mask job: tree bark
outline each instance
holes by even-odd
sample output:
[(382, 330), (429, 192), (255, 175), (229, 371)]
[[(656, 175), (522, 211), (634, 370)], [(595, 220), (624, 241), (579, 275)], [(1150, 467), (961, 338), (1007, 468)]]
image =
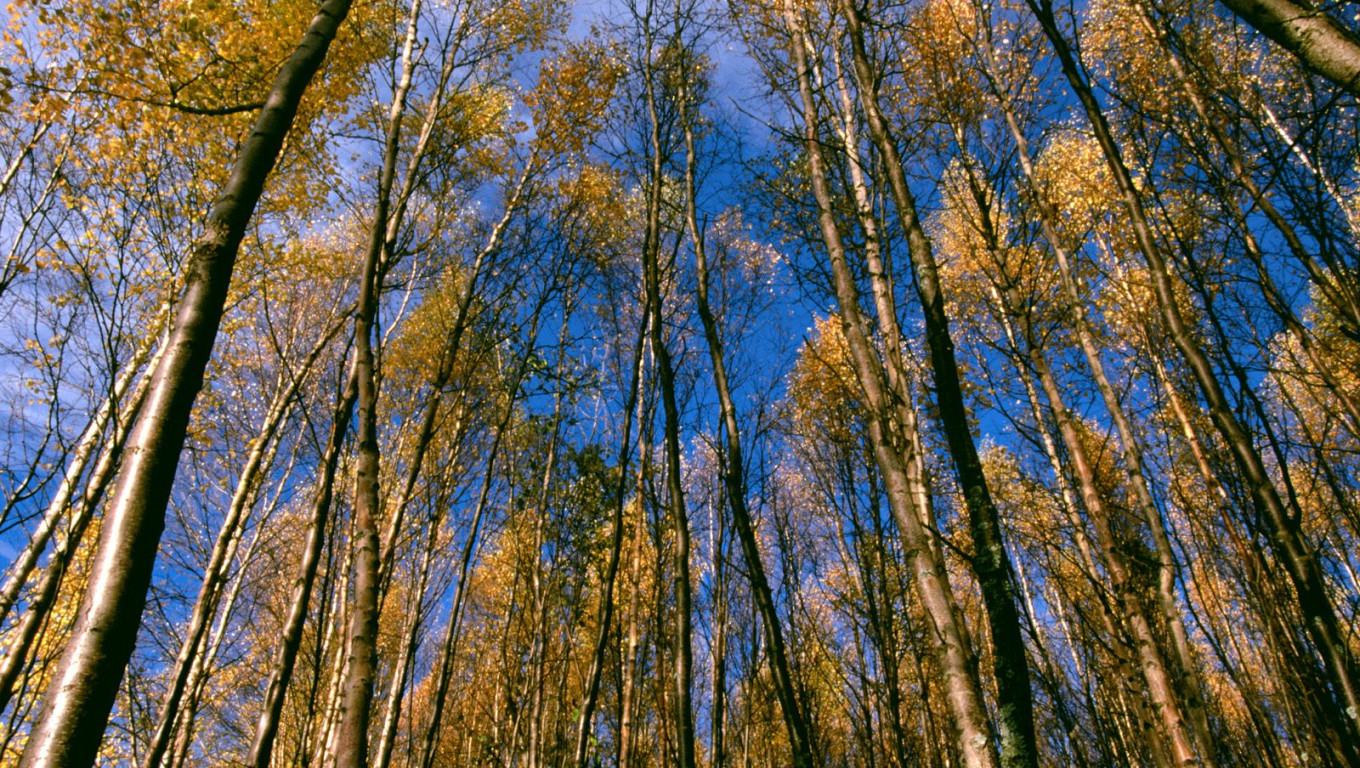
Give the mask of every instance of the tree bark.
[(379, 486), (380, 454), (377, 429), (379, 396), (374, 338), (390, 240), (402, 222), (392, 214), (392, 198), (407, 100), (415, 67), (414, 52), (422, 0), (412, 0), (384, 141), (384, 152), (363, 268), (355, 324), (355, 371), (358, 387), (357, 449), (358, 459), (355, 475), (354, 524), (354, 587), (340, 717), (336, 736), (335, 768), (365, 768), (368, 763), (368, 732), (374, 680), (377, 673), (377, 640), (381, 583), (381, 556), (377, 522), (380, 512)]
[(1223, 4), (1243, 20), (1298, 58), (1306, 68), (1323, 76), (1353, 96), (1360, 97), (1360, 40), (1351, 31), (1307, 0), (1296, 2), (1289, 0), (1220, 0)]
[(1144, 210), (1140, 196), (1107, 121), (1071, 49), (1058, 28), (1049, 0), (1027, 0), (1059, 59), (1063, 73), (1081, 103), (1118, 188), (1139, 250), (1148, 266), (1157, 305), (1164, 326), (1181, 356), (1185, 359), (1207, 405), (1210, 418), (1228, 449), (1266, 529), (1267, 539), (1289, 577), (1305, 619), (1307, 634), (1315, 645), (1342, 716), (1335, 721), (1347, 731), (1335, 735), (1348, 762), (1360, 764), (1354, 745), (1360, 741), (1360, 673), (1341, 632), (1338, 618), (1326, 589), (1315, 550), (1300, 527), (1299, 510), (1286, 507), (1251, 436), (1231, 407), (1209, 359), (1187, 325), (1176, 299), (1168, 266)]
[(1134, 585), (1134, 572), (1123, 555), (1124, 545), (1118, 538), (1104, 499), (1098, 487), (1096, 472), (1071, 413), (1064, 402), (1061, 391), (1022, 308), (1017, 305), (1016, 296), (1004, 300), (1003, 310), (1020, 324), (1020, 335), (1025, 338), (1029, 362), (1038, 377), (1066, 450), (1070, 468), (1078, 483), (1083, 503), (1100, 543), (1115, 600), (1120, 610), (1123, 625), (1138, 655), (1139, 668), (1153, 707), (1159, 716), (1160, 732), (1155, 738), (1165, 739), (1173, 766), (1215, 765), (1212, 752), (1201, 758), (1192, 739), (1190, 724), (1186, 718), (1163, 650)]
[(432, 562), (437, 549), (444, 517), (443, 512), (435, 510), (426, 521), (426, 539), (413, 587), (408, 619), (402, 637), (401, 650), (391, 670), (391, 682), (377, 748), (371, 768), (386, 768), (390, 763), (405, 694), (421, 638), (423, 620), (428, 610), (424, 603)]
[[(150, 375), (142, 376), (133, 399), (135, 406), (122, 402), (129, 388), (144, 364), (148, 364), (148, 372), (155, 369), (164, 350), (163, 346), (158, 347), (161, 333), (152, 332), (147, 334), (115, 380), (109, 394), (91, 419), (72, 453), (66, 470), (44, 513), (42, 520), (8, 570), (6, 580), (0, 590), (0, 626), (4, 623), (47, 545), (78, 494), (80, 481), (92, 461), (101, 456), (120, 454), (129, 432), (128, 426), (138, 415), (150, 382)], [(116, 462), (105, 466), (97, 462), (97, 468), (87, 484), (94, 485), (100, 476), (106, 484), (116, 468)], [(103, 435), (111, 423), (115, 423), (115, 433), (107, 438)], [(105, 440), (104, 453), (100, 454), (100, 440)], [(74, 552), (74, 546), (67, 545), (67, 549)]]
[(1152, 496), (1142, 440), (1134, 430), (1125, 410), (1106, 372), (1087, 312), (1088, 299), (1083, 295), (1072, 269), (1070, 257), (1058, 231), (1059, 214), (1040, 193), (1027, 141), (1012, 103), (999, 81), (999, 68), (988, 49), (983, 53), (988, 78), (1010, 134), (1015, 142), (1020, 169), (1028, 185), (1028, 196), (1037, 209), (1039, 222), (1057, 263), (1061, 284), (1078, 342), (1106, 409), (1115, 424), (1134, 502), (1142, 514), (1152, 537), (1158, 560), (1156, 605), (1172, 641), (1171, 672), (1182, 697), (1198, 752), (1209, 766), (1216, 764), (1214, 742), (1205, 713), (1198, 668), (1188, 637), (1183, 616), (1176, 599), (1178, 565), (1161, 513)]
[(814, 764), (814, 753), (805, 717), (799, 702), (791, 674), (781, 625), (759, 549), (746, 497), (745, 466), (736, 409), (728, 381), (723, 345), (716, 317), (709, 302), (709, 269), (704, 234), (699, 227), (696, 202), (697, 187), (696, 172), (697, 162), (691, 105), (682, 104), (681, 118), (686, 152), (685, 169), (685, 209), (687, 226), (696, 261), (697, 277), (696, 304), (702, 323), (725, 436), (725, 461), (721, 473), (752, 591), (752, 595), (766, 633), (773, 682), (788, 733), (794, 767), (809, 768)]
[(322, 461), (316, 496), (311, 505), (306, 538), (286, 619), (264, 699), (264, 706), (256, 726), (254, 737), (246, 763), (249, 768), (269, 768), (285, 698), (300, 648), (312, 590), (326, 537), (326, 527), (330, 518), (335, 478), (357, 395), (357, 383), (351, 366), (334, 412), (331, 429)]
[(277, 432), (291, 410), (295, 396), (309, 375), (312, 366), (343, 326), (340, 321), (327, 330), (309, 352), (296, 373), (282, 372), (283, 381), (268, 409), (242, 469), (208, 562), (204, 569), (204, 575), (163, 702), (158, 725), (141, 763), (143, 768), (159, 768), (170, 745), (182, 698), (206, 631), (219, 605), (223, 582), (240, 540), (241, 526), (259, 487), (262, 472), (271, 460)]
[(801, 22), (787, 3), (784, 10), (792, 39), (790, 47), (797, 78), (802, 112), (803, 145), (807, 155), (807, 172), (817, 204), (819, 229), (831, 260), (842, 329), (867, 407), (870, 441), (907, 554), (924, 607), (935, 631), (936, 649), (952, 714), (962, 763), (969, 768), (996, 768), (998, 761), (994, 739), (984, 705), (973, 647), (928, 526), (933, 525), (929, 494), (913, 441), (898, 431), (915, 433), (915, 420), (902, 423), (901, 418), (911, 418), (910, 408), (898, 408), (894, 403), (908, 402), (898, 392), (889, 393), (873, 348), (865, 333), (866, 323), (860, 307), (859, 293), (847, 261), (845, 247), (834, 212), (818, 130), (819, 123), (808, 59), (808, 46)]
[(153, 375), (148, 404), (137, 423), (127, 461), (105, 517), (99, 548), (75, 627), (45, 697), (43, 709), (32, 730), (19, 764), (24, 768), (81, 768), (93, 764), (126, 666), (132, 652), (165, 521), (165, 512), (193, 406), (201, 385), (222, 315), (240, 243), (296, 114), (303, 93), (324, 60), (326, 52), (350, 6), (350, 0), (326, 0), (309, 25), (303, 41), (284, 64), (208, 219), (207, 229), (194, 246), (189, 265), (185, 296), (176, 314), (167, 351)]
[[(616, 768), (630, 768), (635, 748), (636, 732), (634, 724), (637, 696), (637, 680), (639, 664), (640, 622), (639, 617), (642, 587), (640, 580), (644, 535), (647, 523), (643, 501), (642, 479), (647, 475), (645, 446), (640, 450), (642, 469), (638, 472), (637, 493), (638, 518), (634, 525), (629, 581), (632, 586), (629, 597), (627, 642), (624, 652), (620, 700), (620, 708)], [(645, 420), (639, 414), (638, 420), (641, 424)]]
[[(150, 388), (150, 378), (144, 376), (122, 406), (112, 408), (113, 429), (88, 478), (85, 489), (77, 500), (65, 536), (61, 538), (48, 562), (46, 570), (20, 621), (11, 630), (13, 638), (0, 662), (0, 712), (7, 708), (15, 692), (15, 687), (27, 664), (35, 642), (51, 608), (55, 603), (67, 569), (116, 472), (132, 425), (143, 407)], [(71, 506), (70, 496), (75, 490), (74, 478), (67, 488), (65, 481), (59, 492), (67, 497), (59, 504), (62, 514)], [(10, 577), (15, 578), (24, 566), (31, 573), (34, 564), (17, 563)], [(149, 363), (153, 369), (161, 353), (159, 349)], [(54, 498), (48, 513), (57, 508), (58, 499)], [(22, 557), (38, 550), (31, 545)], [(124, 391), (114, 393), (119, 398), (128, 393)], [(63, 515), (55, 515), (54, 521)]]
[(877, 76), (870, 63), (863, 33), (863, 16), (855, 0), (842, 0), (860, 97), (872, 142), (883, 159), (891, 193), (907, 242), (922, 311), (939, 416), (968, 513), (970, 533), (975, 547), (971, 563), (978, 577), (992, 638), (993, 672), (996, 678), (1001, 763), (1009, 768), (1038, 768), (1038, 758), (1029, 670), (1011, 566), (1001, 530), (999, 516), (986, 481), (968, 419), (939, 273), (931, 244), (921, 226), (915, 201), (908, 185), (895, 138), (879, 103)]
[(689, 564), (690, 534), (683, 489), (680, 463), (679, 418), (673, 362), (664, 337), (664, 319), (660, 285), (661, 273), (660, 256), (661, 156), (657, 140), (656, 109), (653, 103), (653, 150), (652, 174), (649, 178), (648, 224), (647, 243), (644, 247), (647, 300), (653, 320), (650, 324), (652, 347), (656, 360), (664, 414), (665, 476), (667, 503), (675, 528), (676, 539), (674, 552), (676, 617), (674, 636), (676, 647), (675, 666), (677, 753), (680, 768), (696, 768), (692, 694), (693, 685), (692, 676), (692, 589)]
[[(432, 768), (436, 763), (446, 700), (453, 673), (461, 620), (471, 568), (477, 549), (478, 537), (490, 500), (496, 462), (504, 435), (514, 414), (514, 409), (528, 365), (529, 357), (525, 356), (519, 363), (513, 375), (504, 411), (494, 429), (494, 433), (467, 538), (462, 549), (457, 583), (448, 621), (434, 668), (430, 673), (433, 683), (430, 704), (431, 712), (421, 734), (418, 768)], [(537, 317), (535, 317), (528, 338), (533, 338), (537, 332)]]
[[(186, 763), (195, 738), (195, 728), (203, 693), (214, 671), (214, 666), (224, 645), (236, 604), (247, 583), (261, 543), (265, 540), (266, 526), (280, 505), (282, 488), (267, 503), (262, 512), (253, 537), (241, 557), (240, 566), (226, 593), (222, 597), (215, 628), (210, 635), (205, 634), (203, 650), (195, 654), (175, 730), (177, 735), (163, 763), (168, 768), (182, 768)], [(296, 445), (287, 465), (280, 472), (280, 476), (288, 477), (298, 456)], [(276, 442), (269, 458), (264, 462), (266, 466), (272, 464), (280, 444)]]

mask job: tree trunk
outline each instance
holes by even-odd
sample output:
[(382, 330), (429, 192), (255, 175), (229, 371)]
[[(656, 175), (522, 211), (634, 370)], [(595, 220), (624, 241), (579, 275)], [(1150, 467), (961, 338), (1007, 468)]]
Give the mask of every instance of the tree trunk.
[(1017, 305), (1018, 296), (1005, 300), (1004, 309), (1021, 327), (1021, 334), (1026, 340), (1029, 362), (1038, 377), (1064, 445), (1070, 468), (1077, 480), (1084, 506), (1097, 534), (1116, 602), (1121, 613), (1122, 623), (1129, 634), (1139, 659), (1139, 668), (1153, 707), (1159, 717), (1161, 728), (1156, 738), (1165, 740), (1174, 766), (1215, 765), (1211, 751), (1201, 757), (1192, 739), (1191, 728), (1186, 718), (1164, 653), (1134, 585), (1134, 575), (1123, 554), (1125, 546), (1118, 538), (1098, 485), (1096, 473), (1072, 414), (1067, 408), (1056, 380), (1025, 316), (1025, 310)]
[(663, 171), (662, 125), (658, 106), (657, 65), (649, 49), (645, 73), (649, 139), (645, 241), (642, 254), (646, 300), (651, 319), (650, 334), (664, 411), (664, 444), (666, 499), (674, 527), (675, 549), (673, 554), (676, 622), (673, 637), (675, 645), (674, 671), (676, 743), (678, 768), (696, 768), (693, 701), (692, 590), (690, 571), (690, 531), (681, 475), (680, 416), (676, 394), (675, 373), (665, 334), (665, 317), (661, 289), (662, 271), (661, 258)]
[(553, 429), (544, 461), (544, 467), (536, 504), (534, 566), (531, 576), (531, 593), (534, 604), (533, 640), (529, 658), (532, 681), (532, 697), (528, 739), (527, 768), (539, 768), (542, 764), (543, 726), (545, 705), (545, 688), (547, 644), (547, 599), (542, 556), (549, 511), (549, 500), (552, 483), (556, 471), (558, 447), (561, 437), (563, 388), (565, 384), (562, 377), (566, 345), (565, 335), (569, 324), (569, 311), (564, 314), (559, 341), (559, 358), (555, 367), (558, 386), (554, 398)]
[(1038, 768), (1038, 756), (1028, 665), (1009, 556), (1005, 548), (998, 513), (985, 479), (969, 423), (943, 293), (932, 247), (923, 229), (891, 128), (880, 107), (876, 76), (868, 57), (857, 0), (842, 0), (862, 107), (868, 122), (870, 138), (883, 160), (891, 194), (906, 238), (921, 306), (939, 416), (967, 510), (974, 551), (971, 563), (978, 577), (991, 635), (993, 670), (996, 679), (1001, 763), (1009, 768)]
[[(639, 662), (640, 630), (639, 616), (641, 591), (640, 575), (644, 537), (647, 522), (643, 504), (642, 479), (646, 474), (645, 469), (639, 472), (637, 500), (639, 513), (634, 528), (634, 535), (630, 566), (630, 583), (632, 587), (629, 598), (627, 643), (624, 653), (620, 703), (620, 710), (616, 768), (630, 768), (636, 740), (634, 724), (637, 694), (637, 681)], [(641, 452), (645, 455), (645, 447)]]
[[(132, 425), (143, 407), (150, 388), (150, 378), (144, 376), (122, 406), (111, 408), (114, 415), (112, 432), (87, 480), (85, 490), (76, 501), (71, 521), (49, 560), (45, 572), (20, 621), (10, 631), (13, 637), (0, 664), (0, 711), (4, 711), (12, 699), (16, 684), (23, 673), (41, 629), (57, 599), (66, 571), (116, 472)], [(70, 495), (74, 490), (75, 480), (67, 490), (65, 480), (59, 494), (64, 491), (67, 497), (59, 505), (63, 514), (71, 504)], [(11, 572), (12, 580), (25, 566), (19, 562)], [(31, 545), (21, 558), (41, 549)], [(58, 508), (55, 497), (47, 514)], [(149, 362), (154, 369), (160, 352)], [(54, 522), (64, 515), (57, 514), (51, 518)], [(33, 563), (25, 567), (31, 573)], [(121, 397), (126, 391), (115, 393)], [(46, 517), (42, 525), (49, 524)]]
[(724, 768), (726, 764), (727, 672), (728, 608), (729, 596), (727, 570), (725, 566), (724, 523), (711, 507), (710, 547), (713, 582), (712, 640), (710, 647), (711, 675), (710, 740), (709, 767), (714, 768)]
[[(845, 248), (835, 216), (818, 133), (818, 119), (808, 60), (808, 44), (800, 22), (786, 3), (785, 14), (793, 40), (790, 46), (800, 94), (808, 177), (817, 203), (819, 227), (831, 261), (841, 319), (841, 326), (868, 410), (870, 440), (893, 513), (905, 542), (907, 554), (926, 613), (934, 625), (937, 652), (951, 708), (962, 762), (968, 768), (996, 768), (999, 762), (981, 691), (972, 645), (927, 526), (933, 524), (922, 465), (909, 436), (892, 443), (898, 431), (915, 433), (915, 422), (899, 423), (900, 413), (910, 417), (910, 409), (895, 407), (901, 396), (887, 393), (882, 370), (864, 330), (867, 326), (860, 308), (859, 292), (847, 262)], [(909, 452), (906, 460), (899, 451)]]
[[(596, 638), (587, 674), (578, 722), (573, 764), (577, 768), (586, 768), (593, 715), (597, 704), (614, 610), (614, 594), (624, 533), (624, 514), (627, 497), (627, 473), (630, 456), (634, 413), (638, 405), (643, 363), (643, 348), (646, 337), (650, 314), (644, 306), (633, 351), (628, 393), (623, 413), (624, 418), (618, 459), (619, 479), (614, 495), (609, 556), (602, 579), (600, 613)], [(621, 747), (620, 764), (622, 768), (623, 752)], [(630, 714), (625, 708), (624, 718)], [(635, 619), (630, 613), (630, 622)]]
[[(162, 335), (157, 332), (149, 332), (116, 378), (109, 394), (91, 419), (72, 453), (66, 470), (44, 513), (42, 520), (20, 553), (10, 565), (4, 585), (0, 589), (0, 625), (4, 624), (47, 545), (78, 494), (80, 481), (92, 461), (99, 457), (120, 455), (129, 431), (128, 426), (138, 415), (150, 383), (150, 375), (143, 376), (130, 403), (122, 402), (129, 388), (145, 363), (150, 371), (155, 369), (164, 350), (163, 346), (157, 347)], [(117, 466), (115, 462), (106, 465), (98, 463), (87, 485), (108, 482)], [(100, 444), (111, 422), (115, 424), (114, 433), (108, 437), (101, 455)], [(67, 545), (68, 552), (74, 552), (74, 546)]]
[(267, 411), (244, 464), (204, 572), (204, 576), (164, 698), (158, 725), (141, 763), (143, 768), (159, 768), (170, 745), (182, 698), (206, 631), (217, 611), (226, 574), (240, 541), (241, 528), (261, 482), (261, 472), (267, 469), (277, 445), (274, 438), (292, 407), (296, 394), (309, 375), (312, 366), (344, 324), (337, 321), (314, 345), (296, 373), (282, 372), (280, 385)]
[[(1158, 556), (1157, 607), (1172, 640), (1174, 666), (1171, 671), (1181, 693), (1198, 751), (1208, 766), (1216, 763), (1214, 745), (1202, 696), (1197, 664), (1188, 637), (1183, 616), (1176, 599), (1177, 564), (1162, 516), (1152, 496), (1142, 445), (1108, 376), (1087, 313), (1088, 300), (1082, 293), (1072, 270), (1069, 257), (1058, 232), (1058, 214), (1040, 194), (1028, 144), (1009, 97), (997, 88), (995, 95), (1009, 131), (1016, 144), (1019, 166), (1028, 184), (1029, 196), (1039, 213), (1039, 222), (1056, 260), (1064, 293), (1082, 354), (1092, 374), (1103, 402), (1116, 427), (1134, 502), (1144, 517)], [(993, 86), (998, 82), (994, 58), (984, 53)]]
[(725, 463), (721, 471), (728, 504), (741, 547), (753, 598), (766, 633), (774, 688), (780, 703), (796, 768), (810, 768), (814, 763), (814, 754), (806, 721), (794, 688), (781, 625), (760, 553), (746, 498), (745, 466), (735, 405), (728, 381), (722, 341), (716, 318), (709, 302), (709, 269), (704, 234), (699, 228), (696, 201), (697, 185), (696, 173), (697, 161), (692, 116), (687, 104), (682, 106), (681, 116), (686, 151), (685, 172), (685, 208), (687, 225), (696, 260), (697, 278), (696, 304), (702, 323), (726, 441), (724, 447)]
[[(431, 768), (435, 765), (445, 706), (452, 677), (461, 619), (472, 563), (477, 550), (478, 537), (490, 499), (496, 462), (504, 435), (514, 414), (514, 409), (529, 362), (527, 355), (519, 363), (511, 381), (504, 412), (496, 425), (468, 534), (461, 553), (458, 578), (450, 614), (435, 665), (430, 674), (434, 681), (430, 703), (431, 713), (421, 735), (418, 768)], [(533, 338), (537, 334), (538, 320), (535, 315), (528, 338)]]
[(1323, 661), (1325, 673), (1342, 714), (1335, 722), (1346, 731), (1334, 735), (1340, 752), (1351, 764), (1360, 764), (1354, 745), (1360, 742), (1360, 674), (1341, 633), (1338, 618), (1324, 584), (1316, 552), (1301, 529), (1299, 510), (1286, 508), (1249, 433), (1231, 407), (1209, 359), (1190, 330), (1177, 303), (1167, 263), (1155, 238), (1137, 190), (1101, 109), (1070, 48), (1059, 29), (1048, 0), (1027, 0), (1058, 57), (1065, 77), (1080, 100), (1118, 188), (1138, 246), (1148, 266), (1159, 313), (1171, 340), (1188, 364), (1208, 408), (1210, 417), (1228, 448), (1266, 529), (1267, 539), (1288, 574), (1304, 616), (1307, 632)]
[[(162, 763), (170, 768), (183, 768), (193, 744), (199, 704), (225, 640), (237, 600), (246, 584), (267, 524), (278, 508), (282, 492), (281, 488), (263, 510), (255, 533), (242, 556), (236, 576), (222, 600), (216, 627), (203, 641), (206, 645), (202, 651), (195, 654), (175, 730), (177, 734), (174, 743)], [(290, 458), (290, 464), (279, 473), (284, 477), (289, 475), (296, 457), (296, 452)], [(272, 464), (279, 444), (275, 443), (269, 458), (264, 462), (266, 466)]]
[(426, 522), (427, 528), (426, 543), (423, 549), (412, 593), (412, 600), (398, 657), (391, 670), (391, 681), (377, 749), (371, 768), (386, 768), (390, 763), (405, 694), (420, 642), (423, 619), (427, 610), (424, 602), (432, 561), (437, 548), (444, 516), (441, 511), (434, 511)]
[(306, 538), (290, 604), (257, 726), (247, 762), (248, 768), (269, 768), (275, 740), (287, 692), (300, 648), (312, 590), (326, 537), (326, 527), (330, 518), (335, 478), (357, 395), (357, 384), (352, 367), (345, 377), (345, 385), (333, 414), (332, 426), (322, 460), (316, 496), (311, 505)]
[(1305, 67), (1321, 75), (1356, 97), (1360, 97), (1360, 39), (1342, 24), (1306, 0), (1302, 3), (1289, 0), (1221, 0), (1223, 4), (1249, 24), (1298, 58)]
[(147, 407), (138, 420), (129, 458), (110, 503), (88, 588), (74, 628), (20, 760), (22, 768), (82, 768), (93, 764), (126, 666), (132, 652), (165, 520), (165, 512), (193, 406), (200, 388), (222, 315), (240, 243), (305, 92), (350, 6), (350, 0), (326, 0), (309, 25), (303, 41), (285, 63), (208, 219), (207, 230), (195, 244), (188, 268), (186, 294), (177, 311), (166, 353), (154, 373)]

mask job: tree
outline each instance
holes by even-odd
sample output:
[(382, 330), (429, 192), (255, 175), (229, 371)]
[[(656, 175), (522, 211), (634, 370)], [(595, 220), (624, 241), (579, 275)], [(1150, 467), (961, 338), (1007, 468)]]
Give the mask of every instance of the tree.
[(322, 5), (299, 46), (280, 71), (263, 109), (210, 215), (207, 233), (196, 242), (186, 294), (179, 306), (164, 355), (153, 374), (149, 402), (132, 435), (132, 457), (113, 494), (89, 588), (78, 621), (21, 762), (24, 766), (92, 765), (125, 665), (131, 654), (164, 520), (164, 513), (191, 411), (212, 349), (241, 239), (295, 116), (303, 93), (324, 59), (326, 52), (351, 4), (338, 0)]
[[(1360, 542), (1360, 131), (1353, 96), (1307, 57), (1344, 63), (1356, 26), (1344, 4), (1004, 0), (569, 3), (562, 0), (344, 3), (18, 0), (0, 37), (0, 712), (0, 762), (26, 764), (483, 766), (854, 766), (1355, 766)], [(1228, 9), (1239, 7), (1290, 42), (1289, 51)]]
[(1305, 67), (1322, 75), (1353, 96), (1360, 96), (1360, 41), (1352, 29), (1334, 19), (1326, 12), (1308, 3), (1296, 3), (1289, 0), (1223, 0), (1223, 4), (1245, 21), (1286, 50), (1298, 57)]

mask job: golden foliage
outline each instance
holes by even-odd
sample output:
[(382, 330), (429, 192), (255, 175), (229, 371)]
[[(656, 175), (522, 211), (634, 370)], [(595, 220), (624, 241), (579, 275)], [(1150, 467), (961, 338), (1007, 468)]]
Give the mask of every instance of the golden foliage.
[(536, 86), (525, 95), (525, 102), (534, 115), (537, 143), (545, 152), (578, 154), (603, 127), (615, 89), (624, 72), (624, 64), (615, 46), (592, 40), (571, 45), (542, 64)]
[(810, 338), (801, 347), (788, 383), (791, 420), (802, 434), (823, 436), (839, 444), (853, 444), (857, 432), (856, 423), (863, 417), (859, 410), (860, 394), (851, 361), (848, 345), (842, 333), (838, 316), (828, 316), (814, 320)]
[(1050, 135), (1034, 163), (1035, 181), (1039, 190), (1056, 212), (1060, 233), (1066, 236), (1065, 247), (1073, 248), (1081, 243), (1088, 233), (1113, 214), (1118, 204), (1118, 193), (1099, 145), (1089, 131), (1065, 125)]

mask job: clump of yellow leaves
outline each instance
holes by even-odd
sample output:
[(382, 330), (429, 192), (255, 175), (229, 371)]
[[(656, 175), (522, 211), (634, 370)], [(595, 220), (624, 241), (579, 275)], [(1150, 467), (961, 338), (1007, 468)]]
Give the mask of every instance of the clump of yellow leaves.
[(583, 163), (557, 180), (554, 194), (563, 210), (571, 216), (566, 231), (574, 250), (588, 257), (597, 265), (603, 267), (622, 259), (630, 252), (636, 230), (633, 223), (640, 220), (642, 202), (638, 196), (625, 191), (622, 175), (618, 169), (603, 164)]
[(460, 178), (477, 178), (506, 171), (507, 147), (503, 139), (513, 126), (509, 118), (514, 102), (513, 92), (505, 86), (489, 83), (478, 83), (446, 94), (426, 152), (425, 165), (446, 172), (456, 169)]
[(972, 66), (973, 53), (977, 48), (981, 33), (980, 20), (972, 0), (932, 0), (920, 8), (914, 21), (912, 42), (914, 51), (919, 57), (923, 72), (931, 82), (931, 89), (923, 105), (950, 110), (958, 121), (970, 123), (979, 119), (988, 102), (978, 73)]
[(586, 145), (603, 127), (615, 89), (624, 72), (624, 63), (614, 46), (588, 40), (568, 47), (542, 65), (537, 85), (523, 97), (534, 116), (536, 140), (546, 152), (553, 154), (582, 152)]
[(788, 383), (790, 415), (795, 426), (802, 434), (822, 435), (839, 444), (849, 444), (855, 440), (855, 424), (861, 419), (859, 390), (852, 365), (849, 348), (840, 326), (840, 319), (834, 315), (815, 319), (809, 339), (801, 346)]
[(1117, 210), (1118, 194), (1101, 149), (1090, 131), (1068, 126), (1060, 128), (1049, 137), (1034, 165), (1039, 194), (1043, 195), (1057, 214), (1056, 225), (1065, 239), (1064, 246), (1071, 250), (1077, 247), (1089, 232), (1096, 229)]

